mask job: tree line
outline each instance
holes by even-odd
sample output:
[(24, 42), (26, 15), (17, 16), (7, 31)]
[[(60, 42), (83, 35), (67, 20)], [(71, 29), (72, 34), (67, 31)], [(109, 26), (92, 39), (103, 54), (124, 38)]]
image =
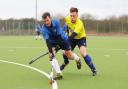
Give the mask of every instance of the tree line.
[[(97, 19), (92, 16), (88, 14), (82, 14), (84, 15), (80, 15), (82, 16), (80, 17), (84, 24), (86, 28), (88, 33), (113, 33), (111, 32), (118, 33), (128, 33), (128, 15), (123, 15), (118, 17), (114, 16), (108, 17), (110, 18), (102, 19)], [(0, 35), (33, 35), (35, 31), (36, 25), (36, 20), (33, 18), (16, 19), (11, 19), (13, 18), (4, 20), (0, 19)], [(64, 25), (64, 16), (58, 15), (59, 16), (54, 16), (58, 18), (59, 18), (62, 26)], [(43, 24), (42, 21), (39, 21), (37, 22)]]

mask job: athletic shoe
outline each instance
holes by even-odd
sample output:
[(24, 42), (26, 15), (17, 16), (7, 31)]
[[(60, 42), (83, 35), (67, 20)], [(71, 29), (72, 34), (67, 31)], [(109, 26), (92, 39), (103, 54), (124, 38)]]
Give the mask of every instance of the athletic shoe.
[(64, 69), (66, 66), (67, 65), (63, 63), (60, 67), (60, 70), (64, 70)]
[(92, 76), (96, 76), (97, 75), (97, 71), (96, 70), (92, 70), (92, 74), (93, 72)]
[(54, 77), (54, 80), (61, 80), (63, 77), (62, 73), (57, 73), (56, 77)]
[(77, 68), (77, 69), (81, 69), (81, 63), (80, 58), (77, 62), (76, 60)]

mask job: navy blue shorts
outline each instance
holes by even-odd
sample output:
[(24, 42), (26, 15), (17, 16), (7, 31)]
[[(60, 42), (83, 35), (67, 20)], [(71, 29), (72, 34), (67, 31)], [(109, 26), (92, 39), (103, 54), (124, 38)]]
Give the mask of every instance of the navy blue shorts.
[(80, 39), (74, 39), (70, 40), (71, 50), (73, 50), (77, 45), (80, 49), (81, 46), (85, 46), (86, 48), (86, 38), (82, 38)]
[(68, 40), (65, 40), (65, 41), (54, 43), (50, 44), (54, 47), (59, 46), (60, 48), (60, 49), (68, 51), (69, 50), (71, 50), (70, 44)]
[(38, 31), (36, 31), (36, 35), (40, 35), (41, 33)]

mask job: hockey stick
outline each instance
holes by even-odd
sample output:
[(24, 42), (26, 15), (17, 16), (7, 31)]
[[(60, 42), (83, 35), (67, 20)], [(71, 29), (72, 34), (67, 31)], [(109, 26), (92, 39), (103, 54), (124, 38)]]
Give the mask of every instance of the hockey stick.
[(42, 57), (50, 53), (48, 52), (45, 53), (34, 59), (29, 62), (29, 64), (31, 64)]

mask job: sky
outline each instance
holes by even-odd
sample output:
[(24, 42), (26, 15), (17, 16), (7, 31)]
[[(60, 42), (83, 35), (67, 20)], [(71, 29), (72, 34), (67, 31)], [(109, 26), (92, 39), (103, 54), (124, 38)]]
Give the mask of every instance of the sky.
[[(111, 16), (113, 16), (128, 15), (128, 0), (37, 0), (37, 13), (38, 19), (41, 19), (42, 12), (43, 13), (47, 11), (51, 13), (52, 15), (61, 14), (65, 16), (70, 13), (69, 12), (70, 7), (77, 7), (79, 11), (80, 16), (81, 15), (85, 13), (90, 14), (95, 17), (100, 19), (101, 18), (105, 18)], [(35, 18), (36, 12), (36, 0), (0, 0), (0, 19), (17, 18), (17, 19), (22, 18)]]

